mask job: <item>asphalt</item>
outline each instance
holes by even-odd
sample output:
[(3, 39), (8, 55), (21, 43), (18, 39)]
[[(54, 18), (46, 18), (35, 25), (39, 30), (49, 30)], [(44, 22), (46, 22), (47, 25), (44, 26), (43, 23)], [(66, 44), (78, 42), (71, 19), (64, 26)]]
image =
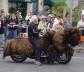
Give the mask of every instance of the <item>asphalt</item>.
[(22, 63), (16, 63), (13, 61), (12, 60), (10, 57), (11, 56), (9, 56), (4, 59), (2, 59), (3, 54), (1, 52), (0, 57), (0, 72), (83, 72), (84, 70), (84, 53), (74, 53), (74, 54), (71, 60), (68, 64), (60, 64), (57, 62), (56, 62), (53, 64), (42, 64), (41, 66), (35, 65), (34, 61), (35, 63), (35, 60), (34, 59), (30, 59), (28, 58)]

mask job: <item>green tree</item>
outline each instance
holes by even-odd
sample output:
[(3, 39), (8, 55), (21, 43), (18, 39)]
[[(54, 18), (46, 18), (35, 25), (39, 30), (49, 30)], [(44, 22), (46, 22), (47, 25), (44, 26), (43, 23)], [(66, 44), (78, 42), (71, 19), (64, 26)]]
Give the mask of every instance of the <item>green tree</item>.
[(10, 14), (15, 13), (16, 13), (17, 9), (16, 11), (16, 8), (12, 7), (10, 7), (9, 12)]
[(63, 2), (58, 2), (60, 3), (54, 3), (52, 6), (52, 13), (56, 14), (57, 16), (60, 15), (64, 17), (65, 16), (68, 11), (69, 13), (69, 9), (67, 5)]
[(80, 6), (76, 8), (73, 10), (73, 11), (72, 24), (74, 26), (76, 26), (81, 17), (81, 12), (84, 8), (84, 6)]

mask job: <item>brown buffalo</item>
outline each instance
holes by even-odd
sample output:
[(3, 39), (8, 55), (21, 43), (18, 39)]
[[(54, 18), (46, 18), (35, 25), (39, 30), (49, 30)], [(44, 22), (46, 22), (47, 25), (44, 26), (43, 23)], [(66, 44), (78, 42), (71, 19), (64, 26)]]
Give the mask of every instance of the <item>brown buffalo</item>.
[(79, 44), (80, 38), (80, 31), (76, 28), (69, 28), (71, 29), (66, 29), (65, 32), (65, 36), (64, 41), (66, 44), (70, 44), (71, 46), (75, 46)]
[(4, 51), (4, 57), (9, 55), (10, 56), (16, 54), (23, 55), (27, 55), (32, 53), (33, 51), (31, 43), (26, 39), (24, 38), (17, 38), (15, 39), (11, 39), (6, 41)]
[[(74, 46), (75, 46), (79, 44), (80, 38), (80, 33), (78, 29), (76, 28), (71, 28), (64, 30), (64, 28), (60, 25), (59, 25), (53, 29), (50, 31), (49, 30), (50, 35), (49, 36), (51, 35), (52, 41), (53, 46), (55, 50), (62, 51), (60, 52), (67, 50), (65, 51), (70, 51), (71, 52), (72, 51), (73, 54), (73, 49), (69, 47)], [(70, 50), (70, 49), (71, 49), (72, 50)]]

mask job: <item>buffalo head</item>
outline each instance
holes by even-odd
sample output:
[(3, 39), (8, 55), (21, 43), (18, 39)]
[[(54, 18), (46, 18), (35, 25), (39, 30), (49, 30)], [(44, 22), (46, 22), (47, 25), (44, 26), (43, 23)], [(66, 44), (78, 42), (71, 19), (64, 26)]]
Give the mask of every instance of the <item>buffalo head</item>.
[(80, 33), (78, 29), (76, 28), (72, 28), (70, 29), (66, 29), (65, 31), (65, 35), (64, 42), (71, 45), (71, 46), (75, 46), (79, 44), (80, 38)]

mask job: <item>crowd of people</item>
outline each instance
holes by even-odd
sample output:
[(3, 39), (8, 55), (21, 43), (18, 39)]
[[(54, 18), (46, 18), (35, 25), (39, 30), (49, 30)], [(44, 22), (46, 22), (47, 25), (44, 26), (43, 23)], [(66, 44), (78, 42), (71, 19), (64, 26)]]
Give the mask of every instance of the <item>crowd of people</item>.
[[(9, 39), (16, 38), (19, 33), (19, 28), (18, 27), (22, 20), (22, 17), (20, 12), (18, 12), (15, 14), (6, 15), (4, 14), (4, 10), (2, 10), (4, 9), (0, 10), (0, 48), (3, 48), (4, 47), (4, 44), (3, 44), (5, 40)], [(1, 46), (2, 44), (3, 46)]]
[[(46, 16), (43, 14), (42, 13), (34, 14), (31, 12), (29, 12), (25, 18), (24, 20), (21, 14), (22, 13), (18, 11), (15, 13), (7, 15), (4, 14), (4, 10), (2, 10), (4, 9), (0, 10), (0, 44), (1, 49), (3, 47), (5, 46), (1, 46), (2, 45), (4, 44), (1, 44), (2, 43), (6, 40), (9, 39), (15, 38), (21, 35), (20, 34), (22, 35), (20, 36), (24, 36), (23, 33), (26, 33), (29, 31), (28, 30), (29, 23), (30, 25), (35, 19), (39, 21), (37, 21), (38, 24), (38, 28), (42, 31), (40, 32), (45, 34), (47, 30), (52, 29), (50, 28), (54, 27), (55, 24), (59, 24), (65, 27), (66, 28), (70, 25), (67, 19), (64, 19), (60, 16), (58, 17), (53, 14), (50, 14)], [(25, 38), (27, 35), (28, 34), (26, 34)]]

